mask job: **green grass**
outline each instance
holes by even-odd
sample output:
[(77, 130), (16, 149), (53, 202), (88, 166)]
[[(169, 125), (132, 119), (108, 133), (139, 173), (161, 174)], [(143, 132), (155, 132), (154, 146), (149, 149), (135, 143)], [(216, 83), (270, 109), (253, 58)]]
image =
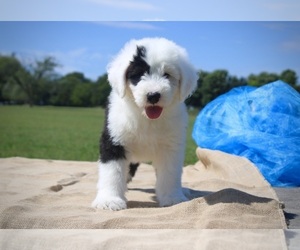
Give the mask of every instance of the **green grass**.
[(193, 139), (192, 138), (192, 133), (194, 122), (198, 113), (195, 109), (194, 111), (190, 112), (189, 113), (189, 119), (187, 133), (186, 145), (185, 160), (185, 165), (195, 164), (198, 160), (197, 156), (196, 155), (196, 150), (197, 146)]
[[(104, 110), (101, 108), (76, 108), (54, 107), (35, 107), (31, 108), (27, 106), (0, 106), (0, 157), (9, 157), (18, 156), (31, 158), (52, 159), (86, 161), (96, 161), (99, 156), (99, 137), (103, 127), (104, 117)], [(196, 146), (191, 137), (192, 126), (196, 115), (190, 115), (187, 139), (186, 159), (184, 164), (192, 164), (196, 162), (195, 150)]]

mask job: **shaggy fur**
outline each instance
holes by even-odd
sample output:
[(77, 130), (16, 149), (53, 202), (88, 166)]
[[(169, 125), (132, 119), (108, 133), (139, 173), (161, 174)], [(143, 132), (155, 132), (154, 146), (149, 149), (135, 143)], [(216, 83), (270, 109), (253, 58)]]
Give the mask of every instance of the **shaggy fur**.
[(105, 125), (100, 143), (100, 152), (98, 192), (92, 206), (96, 208), (115, 210), (126, 209), (125, 193), (127, 189), (127, 183), (135, 173), (140, 161), (151, 161), (156, 171), (156, 196), (160, 206), (170, 206), (187, 200), (182, 190), (181, 181), (182, 169), (184, 162), (187, 120), (188, 118), (184, 101), (195, 89), (198, 77), (196, 71), (188, 61), (185, 50), (169, 40), (162, 38), (147, 38), (140, 40), (133, 40), (128, 42), (108, 67), (108, 79), (112, 88), (107, 109)]

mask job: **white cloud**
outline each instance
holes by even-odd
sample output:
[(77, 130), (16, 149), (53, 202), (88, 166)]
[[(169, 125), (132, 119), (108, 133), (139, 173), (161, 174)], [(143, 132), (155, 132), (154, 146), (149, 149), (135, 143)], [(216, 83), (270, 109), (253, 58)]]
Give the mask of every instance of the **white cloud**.
[(293, 40), (283, 42), (282, 47), (285, 51), (292, 52), (300, 52), (300, 37), (298, 37)]
[(119, 8), (131, 10), (136, 10), (153, 11), (158, 9), (159, 8), (149, 3), (139, 1), (129, 0), (86, 0), (88, 1), (97, 4), (111, 7), (115, 8)]
[(151, 18), (149, 19), (145, 19), (142, 21), (147, 21), (158, 22), (162, 22), (167, 20), (160, 18)]
[(274, 2), (275, 3), (270, 2), (269, 3), (265, 3), (264, 6), (268, 9), (277, 11), (279, 10), (283, 11), (282, 10), (287, 8), (289, 7), (288, 4), (284, 3)]
[(286, 27), (287, 28), (288, 27), (288, 23), (278, 22), (264, 22), (263, 25), (263, 27), (267, 28), (271, 30), (280, 31), (284, 31)]
[(117, 28), (133, 29), (146, 30), (156, 30), (160, 29), (159, 27), (147, 22), (123, 22), (117, 21), (115, 22), (98, 22), (98, 24), (103, 25), (104, 25)]
[(273, 13), (274, 18), (272, 19), (277, 20), (299, 20), (300, 18), (300, 13), (299, 11), (300, 7), (300, 3), (299, 1), (291, 0), (284, 1), (280, 0), (275, 1), (273, 0), (274, 1), (263, 2), (262, 5), (263, 9), (267, 10), (268, 12)]
[[(64, 75), (76, 71), (84, 73), (86, 77), (90, 78), (94, 80), (99, 76), (102, 72), (99, 65), (100, 65), (101, 61), (105, 60), (103, 56), (100, 53), (91, 51), (86, 48), (77, 48), (79, 49), (70, 50), (65, 52), (59, 51), (50, 51), (32, 50), (20, 51), (16, 53), (16, 57), (25, 65), (34, 64), (36, 60), (41, 60), (48, 56), (53, 57), (58, 64), (56, 71), (59, 74)], [(7, 53), (1, 50), (1, 54), (11, 55), (11, 53)]]
[(67, 52), (69, 56), (69, 57), (74, 58), (80, 57), (84, 56), (87, 52), (87, 49), (85, 48), (81, 48), (73, 50), (72, 50), (68, 52)]

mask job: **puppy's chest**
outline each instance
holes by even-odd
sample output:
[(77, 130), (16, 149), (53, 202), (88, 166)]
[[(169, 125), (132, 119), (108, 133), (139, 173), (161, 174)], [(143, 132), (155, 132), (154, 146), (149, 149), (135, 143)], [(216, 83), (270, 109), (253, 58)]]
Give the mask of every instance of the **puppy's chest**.
[(127, 149), (133, 152), (138, 152), (148, 150), (153, 150), (157, 148), (167, 144), (171, 141), (174, 141), (174, 137), (178, 134), (177, 128), (167, 123), (158, 123), (152, 122), (154, 123), (145, 123), (135, 124), (131, 126), (128, 124), (129, 127), (124, 126), (122, 134), (123, 134), (123, 143)]
[(125, 132), (124, 130), (125, 138), (125, 144), (129, 145), (131, 144), (139, 146), (147, 145), (151, 145), (155, 146), (163, 143), (164, 139), (171, 137), (174, 132), (174, 130), (173, 130), (166, 125), (154, 126), (156, 125), (152, 126), (147, 124), (140, 124), (139, 126), (135, 127), (133, 128), (135, 129), (129, 129)]
[(130, 153), (132, 158), (137, 161), (148, 161), (148, 160), (152, 161), (161, 150), (167, 150), (168, 146), (167, 145), (170, 140), (171, 134), (166, 131), (163, 134), (163, 131), (142, 129), (142, 130), (128, 136), (125, 145), (126, 150)]

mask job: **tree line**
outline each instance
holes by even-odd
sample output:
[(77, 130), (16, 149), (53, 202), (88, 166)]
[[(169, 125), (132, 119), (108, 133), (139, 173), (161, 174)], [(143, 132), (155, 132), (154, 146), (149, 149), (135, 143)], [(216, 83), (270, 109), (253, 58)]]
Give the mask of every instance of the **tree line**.
[[(101, 76), (95, 81), (86, 78), (83, 73), (79, 72), (70, 73), (62, 76), (57, 74), (55, 70), (59, 65), (53, 57), (47, 57), (29, 64), (22, 63), (14, 55), (8, 56), (0, 55), (0, 104), (15, 104), (44, 105), (63, 106), (86, 107), (105, 106), (111, 89), (107, 81), (107, 74)], [(294, 70), (288, 69), (279, 74), (264, 72), (257, 75), (251, 74), (246, 78), (233, 76), (226, 70), (216, 70), (212, 72), (200, 71), (197, 89), (191, 97), (186, 100), (187, 105), (198, 108), (202, 108), (209, 102), (224, 93), (235, 87), (248, 85), (255, 86), (261, 86), (267, 83), (280, 79), (286, 82), (300, 92), (300, 85), (297, 85), (297, 76)]]

